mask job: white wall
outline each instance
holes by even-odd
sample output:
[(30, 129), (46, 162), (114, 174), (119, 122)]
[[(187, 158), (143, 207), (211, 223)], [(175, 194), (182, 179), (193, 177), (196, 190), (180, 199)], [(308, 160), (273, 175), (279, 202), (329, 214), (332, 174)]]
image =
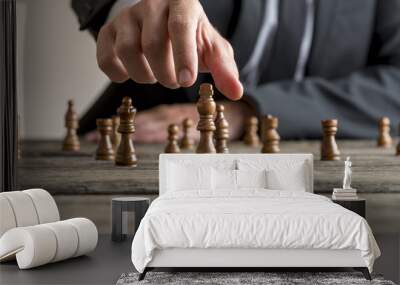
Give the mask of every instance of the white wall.
[(80, 114), (88, 108), (108, 81), (98, 68), (95, 56), (95, 42), (88, 32), (79, 32), (78, 23), (75, 15), (70, 7), (70, 0), (17, 0), (18, 46), (17, 63), (19, 67), (18, 73), (19, 110), (21, 118), (21, 136), (28, 139), (61, 139), (64, 133), (63, 119), (68, 99), (74, 99), (77, 111)]

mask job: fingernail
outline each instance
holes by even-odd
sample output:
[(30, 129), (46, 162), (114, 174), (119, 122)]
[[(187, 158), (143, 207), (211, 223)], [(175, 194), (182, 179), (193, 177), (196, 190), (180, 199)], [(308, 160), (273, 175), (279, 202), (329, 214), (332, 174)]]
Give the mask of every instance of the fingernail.
[(179, 72), (178, 80), (180, 85), (185, 85), (190, 83), (192, 78), (192, 76), (191, 72), (187, 69), (185, 68)]

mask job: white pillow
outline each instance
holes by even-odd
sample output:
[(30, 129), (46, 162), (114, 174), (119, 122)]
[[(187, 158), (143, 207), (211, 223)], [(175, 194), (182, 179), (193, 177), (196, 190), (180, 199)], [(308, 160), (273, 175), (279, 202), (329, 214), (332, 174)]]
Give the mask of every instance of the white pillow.
[(304, 191), (305, 192), (307, 188), (306, 174), (305, 171), (304, 164), (298, 164), (290, 169), (271, 169), (267, 171), (268, 188), (274, 190)]
[(263, 170), (236, 170), (237, 180), (237, 186), (239, 189), (242, 188), (267, 188), (268, 183), (267, 182), (267, 177), (266, 173), (267, 173), (265, 169), (261, 169)]
[(173, 163), (169, 163), (168, 168), (168, 191), (176, 191), (199, 190), (212, 190), (212, 171), (211, 167), (204, 166), (186, 165)]
[(218, 169), (214, 168), (212, 169), (213, 177), (213, 189), (218, 191), (219, 190), (227, 190), (232, 191), (237, 189), (236, 174), (236, 170), (226, 169)]
[(267, 177), (267, 188), (273, 190), (305, 191), (309, 188), (310, 181), (309, 180), (309, 170), (307, 161), (296, 161), (288, 158), (286, 159), (269, 159), (242, 159), (238, 160), (238, 169), (250, 171), (262, 169), (266, 169)]

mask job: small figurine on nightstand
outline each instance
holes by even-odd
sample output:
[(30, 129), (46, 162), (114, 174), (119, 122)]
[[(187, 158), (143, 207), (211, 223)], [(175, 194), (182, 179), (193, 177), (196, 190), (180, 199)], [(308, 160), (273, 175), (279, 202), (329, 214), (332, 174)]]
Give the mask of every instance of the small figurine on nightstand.
[(343, 189), (352, 189), (351, 186), (352, 171), (351, 166), (352, 168), (352, 162), (350, 161), (350, 157), (347, 157), (345, 163), (344, 177), (343, 182)]
[(357, 192), (357, 190), (351, 187), (352, 173), (352, 162), (350, 161), (350, 157), (347, 157), (346, 161), (345, 162), (344, 177), (343, 182), (343, 188), (334, 188), (332, 196), (333, 201), (334, 200), (354, 200), (358, 199)]

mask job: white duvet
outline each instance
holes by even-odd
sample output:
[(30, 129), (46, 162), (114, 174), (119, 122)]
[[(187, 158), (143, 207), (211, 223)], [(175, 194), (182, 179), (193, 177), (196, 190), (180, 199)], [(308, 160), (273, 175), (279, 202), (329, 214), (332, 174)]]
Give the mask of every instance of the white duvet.
[(372, 271), (374, 260), (380, 255), (380, 251), (373, 236), (370, 228), (365, 219), (354, 213), (345, 209), (322, 196), (304, 192), (280, 191), (249, 189), (248, 191), (220, 192), (217, 197), (213, 194), (208, 195), (204, 192), (200, 195), (195, 191), (174, 192), (165, 194), (154, 200), (142, 221), (134, 238), (132, 246), (132, 261), (136, 269), (141, 273), (152, 258), (155, 249), (176, 248), (247, 248), (332, 249), (359, 249), (367, 267)]

